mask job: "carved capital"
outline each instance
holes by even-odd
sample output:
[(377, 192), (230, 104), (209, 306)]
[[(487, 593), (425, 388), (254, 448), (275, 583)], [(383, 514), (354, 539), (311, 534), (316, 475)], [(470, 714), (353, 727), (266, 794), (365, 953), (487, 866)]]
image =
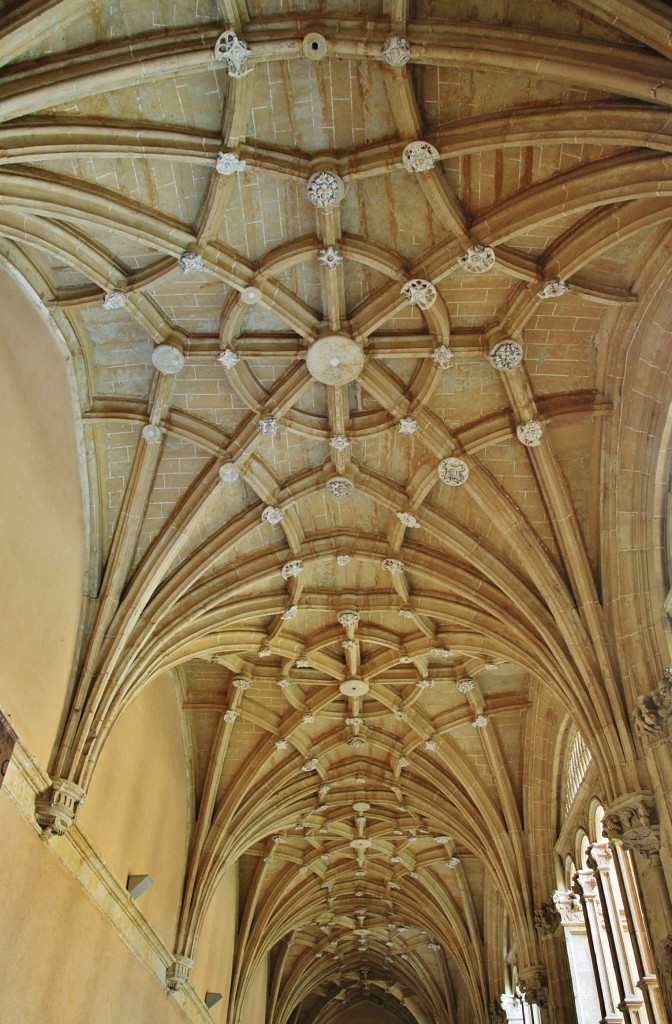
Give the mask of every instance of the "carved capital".
[(548, 995), (547, 980), (545, 970), (539, 966), (535, 966), (520, 971), (518, 977), (518, 986), (528, 1004), (534, 1003), (542, 1008), (547, 1006), (548, 1002)]
[(558, 931), (561, 924), (561, 917), (559, 912), (553, 904), (546, 902), (534, 911), (533, 915), (534, 925), (540, 938), (543, 939), (554, 936)]
[(180, 955), (175, 957), (170, 965), (166, 968), (166, 986), (169, 990), (176, 991), (180, 990), (188, 981), (190, 972), (195, 962), (189, 957)]
[(633, 720), (636, 727), (641, 731), (655, 737), (667, 736), (670, 719), (672, 715), (672, 665), (665, 670), (662, 678), (657, 688), (646, 695), (640, 695), (633, 711)]
[(625, 849), (634, 850), (647, 857), (657, 856), (660, 846), (659, 823), (654, 798), (649, 794), (640, 793), (626, 796), (620, 799), (606, 812), (603, 822), (603, 830), (609, 841), (620, 841)]
[(583, 915), (579, 896), (573, 891), (564, 891), (556, 890), (552, 896), (553, 902), (558, 913), (562, 925), (567, 925), (579, 923), (583, 921)]
[(583, 869), (574, 874), (574, 881), (573, 890), (578, 896), (587, 899), (595, 899), (597, 895), (597, 881), (592, 870), (587, 869)]
[(63, 835), (74, 825), (78, 811), (86, 796), (85, 791), (69, 779), (55, 778), (52, 782), (51, 787), (43, 793), (38, 795), (35, 802), (35, 816), (37, 822), (46, 835)]

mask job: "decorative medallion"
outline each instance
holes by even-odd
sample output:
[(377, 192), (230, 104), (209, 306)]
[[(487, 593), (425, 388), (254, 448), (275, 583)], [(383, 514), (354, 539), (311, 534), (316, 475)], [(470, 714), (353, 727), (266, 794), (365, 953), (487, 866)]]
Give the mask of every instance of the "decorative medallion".
[(421, 689), (426, 689), (433, 688), (434, 684), (434, 680), (427, 678), (422, 678), (416, 682), (416, 686)]
[(263, 522), (272, 525), (278, 525), (284, 518), (284, 513), (282, 509), (278, 507), (268, 506), (263, 512), (261, 517)]
[(489, 718), (484, 715), (478, 715), (472, 723), (471, 723), (474, 728), (486, 728), (489, 724)]
[(493, 671), (497, 669), (498, 667), (497, 663), (492, 662), (488, 662), (483, 664), (483, 669), (487, 671)]
[(359, 727), (363, 725), (363, 719), (358, 716), (351, 718), (346, 718), (346, 725), (354, 727)]
[(314, 723), (315, 719), (315, 715), (312, 713), (307, 713), (303, 715), (302, 720), (303, 724), (310, 724)]
[(237, 467), (234, 463), (230, 462), (222, 465), (219, 470), (220, 479), (225, 483), (231, 484), (237, 481), (240, 477), (240, 473)]
[(246, 162), (238, 158), (234, 152), (219, 152), (216, 159), (215, 169), (217, 173), (225, 177), (232, 176), (233, 174), (242, 172), (245, 168)]
[(458, 857), (453, 856), (445, 863), (445, 867), (451, 870), (453, 870), (459, 866), (460, 860)]
[(518, 425), (516, 431), (518, 439), (521, 443), (528, 447), (535, 447), (540, 446), (543, 434), (543, 428), (540, 422), (534, 420), (530, 420), (525, 423)]
[(443, 659), (449, 659), (454, 657), (454, 652), (448, 649), (441, 647), (432, 647), (430, 653), (434, 656)]
[(222, 60), (226, 63), (229, 76), (240, 79), (250, 73), (253, 68), (244, 68), (252, 53), (244, 41), (239, 40), (235, 32), (230, 29), (223, 32), (219, 37), (215, 45), (214, 52), (215, 59)]
[(458, 263), (465, 271), (475, 274), (482, 274), (491, 270), (495, 263), (495, 253), (491, 247), (485, 247), (481, 245), (475, 245), (467, 248), (463, 256), (458, 259)]
[(369, 685), (365, 680), (357, 678), (352, 678), (342, 682), (339, 686), (340, 693), (350, 697), (359, 697), (365, 695), (369, 690)]
[(225, 369), (229, 370), (236, 366), (239, 361), (239, 356), (234, 353), (231, 349), (227, 348), (220, 353), (217, 360)]
[(338, 175), (330, 171), (319, 171), (310, 176), (307, 186), (308, 199), (318, 208), (330, 208), (336, 206), (342, 201), (345, 191), (344, 183)]
[(300, 559), (296, 559), (284, 564), (281, 571), (281, 573), (284, 579), (288, 579), (293, 577), (297, 577), (304, 569), (303, 561)]
[(350, 446), (350, 442), (346, 436), (341, 434), (330, 437), (330, 447), (338, 451), (342, 451)]
[(298, 656), (295, 661), (295, 666), (300, 669), (305, 669), (311, 667), (311, 662), (307, 657), (303, 656)]
[(341, 644), (342, 648), (346, 651), (355, 650), (357, 647), (357, 641), (353, 639), (346, 639)]
[(291, 687), (291, 680), (287, 677), (282, 677), (278, 680), (277, 684), (280, 688), (285, 689)]
[(572, 290), (571, 285), (560, 279), (556, 279), (545, 284), (544, 288), (538, 293), (538, 297), (542, 299), (561, 297)]
[(401, 418), (398, 424), (399, 433), (406, 435), (414, 435), (418, 429), (418, 423), (413, 417), (407, 416)]
[(382, 561), (382, 567), (391, 574), (402, 574), (405, 570), (404, 564), (402, 561), (395, 559), (387, 558)]
[(330, 478), (327, 482), (326, 487), (331, 496), (339, 500), (343, 499), (352, 495), (354, 491), (354, 485), (348, 478), (338, 476)]
[(262, 645), (258, 650), (258, 656), (261, 658), (266, 658), (272, 656), (273, 653), (271, 647), (267, 645)]
[(474, 679), (470, 677), (465, 677), (457, 682), (456, 687), (458, 691), (462, 693), (466, 693), (470, 692), (474, 689), (476, 684)]
[(298, 605), (292, 605), (280, 614), (283, 621), (288, 621), (294, 619), (298, 613)]
[(201, 255), (193, 251), (185, 251), (179, 258), (178, 262), (180, 268), (185, 274), (202, 271), (203, 267), (203, 259)]
[[(287, 844), (288, 841), (286, 836), (282, 835), (274, 835), (272, 841), (276, 844)], [(286, 941), (290, 942), (293, 940), (289, 939)]]
[(420, 523), (416, 517), (411, 512), (396, 512), (397, 517), (402, 525), (407, 528), (420, 528)]
[(233, 685), (236, 689), (245, 690), (249, 689), (251, 687), (252, 683), (250, 678), (242, 675), (234, 677), (233, 681)]
[(336, 562), (338, 566), (343, 567), (349, 564), (351, 560), (351, 556), (344, 552), (339, 552), (336, 557)]
[(353, 749), (361, 749), (366, 746), (366, 742), (363, 738), (359, 737), (353, 737), (348, 741), (348, 745)]
[(402, 156), (403, 167), (410, 173), (416, 172), (417, 173), (427, 172), (433, 169), (434, 164), (439, 160), (440, 155), (437, 149), (432, 145), (424, 141), (410, 142), (404, 149)]
[(438, 742), (431, 740), (426, 740), (423, 745), (425, 750), (430, 752), (434, 752), (438, 750)]
[(360, 616), (357, 611), (346, 610), (340, 613), (338, 617), (339, 622), (343, 627), (355, 626), (358, 624)]
[(162, 433), (160, 428), (153, 424), (147, 424), (142, 429), (141, 433), (143, 438), (147, 444), (157, 444), (161, 439)]
[(452, 363), (453, 355), (449, 347), (442, 345), (435, 349), (432, 355), (432, 361), (439, 369), (444, 370), (449, 369)]
[(422, 310), (428, 310), (433, 306), (437, 297), (436, 287), (429, 281), (421, 279), (413, 279), (405, 284), (401, 289), (401, 293), (404, 297), (410, 306), (416, 306)]
[(451, 486), (459, 486), (465, 483), (469, 475), (469, 469), (465, 462), (458, 458), (450, 457), (440, 461), (438, 468), (438, 474), (441, 481)]
[(103, 308), (106, 310), (114, 310), (122, 308), (126, 305), (126, 298), (125, 294), (119, 291), (112, 291), (106, 293), (103, 298)]
[(230, 725), (235, 724), (238, 716), (238, 712), (233, 709), (228, 709), (223, 716), (225, 723)]
[(154, 348), (152, 354), (152, 362), (156, 369), (162, 374), (171, 375), (178, 373), (183, 367), (185, 362), (185, 358), (181, 348), (176, 345), (167, 343), (161, 343)]
[(435, 837), (435, 842), (439, 845), (448, 845), (451, 841), (451, 837), (446, 835), (440, 835)]
[(341, 252), (333, 245), (329, 245), (319, 251), (318, 258), (318, 263), (329, 270), (335, 269), (342, 264), (344, 258)]
[(398, 613), (402, 618), (409, 619), (415, 619), (415, 613), (413, 608), (407, 605), (403, 605), (398, 611)]
[(405, 756), (400, 756), (398, 763), (400, 768), (405, 768), (410, 767), (411, 763), (410, 759)]
[(262, 292), (257, 286), (246, 286), (240, 293), (240, 299), (243, 304), (250, 306), (258, 304), (262, 297)]
[(395, 67), (400, 67), (405, 65), (410, 60), (411, 54), (411, 48), (409, 42), (400, 36), (393, 35), (387, 38), (382, 50), (382, 57), (388, 65)]
[(521, 364), (523, 357), (523, 349), (520, 343), (512, 339), (506, 339), (493, 347), (489, 354), (489, 359), (493, 367), (499, 371), (506, 372), (513, 370)]
[(283, 739), (278, 739), (280, 740), (276, 740), (274, 746), (277, 751), (282, 751), (288, 749), (289, 745), (287, 741)]
[(330, 332), (323, 335), (311, 344), (306, 354), (306, 365), (312, 377), (322, 383), (332, 386), (338, 386), (350, 383), (358, 378), (364, 365), (365, 357), (363, 350), (349, 335), (343, 332)]
[(438, 952), (442, 949), (441, 948), (440, 944), (434, 942), (430, 942), (427, 946), (428, 949), (433, 952)]
[(278, 421), (271, 417), (264, 417), (259, 420), (257, 430), (258, 428), (259, 433), (273, 437), (277, 434), (279, 427)]
[(307, 772), (315, 771), (317, 768), (319, 763), (317, 758), (313, 758), (304, 763), (302, 767), (302, 771)]

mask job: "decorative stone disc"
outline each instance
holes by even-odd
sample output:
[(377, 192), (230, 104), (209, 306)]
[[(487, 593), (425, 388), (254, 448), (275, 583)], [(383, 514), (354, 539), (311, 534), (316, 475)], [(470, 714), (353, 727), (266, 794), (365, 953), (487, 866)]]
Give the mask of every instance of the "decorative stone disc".
[(330, 334), (320, 338), (311, 345), (306, 355), (306, 365), (312, 377), (322, 383), (333, 386), (345, 385), (357, 379), (364, 365), (365, 357), (359, 345), (346, 334)]
[(152, 362), (159, 372), (170, 375), (178, 373), (183, 368), (185, 360), (183, 353), (177, 345), (166, 343), (161, 343), (155, 347), (152, 353)]
[(357, 850), (362, 850), (370, 848), (372, 844), (372, 840), (364, 838), (358, 838), (350, 841), (350, 847)]
[(438, 468), (438, 473), (439, 477), (443, 482), (452, 486), (459, 486), (467, 480), (469, 473), (468, 466), (461, 459), (450, 457), (441, 461)]
[(339, 689), (342, 694), (351, 697), (359, 697), (365, 695), (369, 690), (369, 685), (364, 679), (353, 678), (344, 681), (340, 684)]

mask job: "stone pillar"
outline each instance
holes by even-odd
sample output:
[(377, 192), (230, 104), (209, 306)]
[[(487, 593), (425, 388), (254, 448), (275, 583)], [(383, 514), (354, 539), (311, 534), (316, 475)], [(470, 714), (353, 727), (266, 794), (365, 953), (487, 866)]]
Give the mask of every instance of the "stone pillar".
[(596, 879), (591, 869), (582, 869), (575, 874), (574, 879), (575, 885), (574, 890), (580, 899), (585, 918), (586, 929), (597, 987), (601, 1013), (600, 1024), (620, 1024), (623, 1018), (617, 1006), (619, 1000), (617, 987), (610, 955), (602, 934), (601, 913)]
[(600, 1017), (602, 1013), (585, 919), (580, 899), (577, 894), (571, 891), (555, 891), (553, 895), (553, 901), (560, 916), (560, 922), (564, 938), (578, 1024), (593, 1024)]

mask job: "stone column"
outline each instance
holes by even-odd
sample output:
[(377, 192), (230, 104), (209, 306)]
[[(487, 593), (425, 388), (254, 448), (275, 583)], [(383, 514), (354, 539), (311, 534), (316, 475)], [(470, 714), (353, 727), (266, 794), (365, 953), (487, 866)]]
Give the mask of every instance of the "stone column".
[(571, 891), (555, 891), (553, 895), (553, 901), (560, 917), (560, 923), (564, 938), (578, 1024), (593, 1024), (601, 1015), (601, 1008), (584, 914), (578, 895)]
[(603, 938), (597, 884), (593, 871), (589, 869), (582, 869), (575, 874), (574, 879), (575, 885), (574, 890), (580, 899), (584, 914), (586, 928), (597, 987), (601, 1013), (600, 1024), (620, 1024), (623, 1019), (618, 1007), (618, 992), (608, 949)]

